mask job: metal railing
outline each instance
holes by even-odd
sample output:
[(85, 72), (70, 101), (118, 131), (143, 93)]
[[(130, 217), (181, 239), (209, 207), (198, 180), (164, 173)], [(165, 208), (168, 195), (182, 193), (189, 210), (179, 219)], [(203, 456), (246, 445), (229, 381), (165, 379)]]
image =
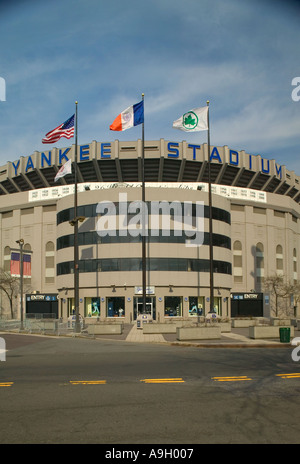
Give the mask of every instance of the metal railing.
[[(50, 335), (63, 336), (75, 336), (74, 329), (74, 325), (68, 321), (64, 321), (61, 319), (57, 319), (53, 317), (45, 317), (50, 315), (43, 314), (39, 314), (29, 315), (30, 317), (26, 313), (26, 317), (23, 323), (23, 333), (38, 334)], [(12, 331), (19, 332), (21, 329), (21, 320), (14, 320), (0, 319), (0, 331)], [(84, 322), (81, 327), (82, 331), (82, 335), (93, 337), (85, 329)]]

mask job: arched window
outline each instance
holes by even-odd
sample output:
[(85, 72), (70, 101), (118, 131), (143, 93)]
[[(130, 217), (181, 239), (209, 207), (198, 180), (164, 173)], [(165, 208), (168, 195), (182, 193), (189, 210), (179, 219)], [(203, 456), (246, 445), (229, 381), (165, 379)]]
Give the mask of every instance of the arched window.
[(8, 272), (10, 271), (10, 267), (11, 251), (9, 246), (8, 246), (4, 248), (4, 258), (3, 267), (4, 271)]
[(277, 245), (276, 250), (276, 273), (277, 275), (282, 276), (283, 274), (283, 249), (281, 245)]
[(294, 284), (296, 284), (298, 279), (297, 274), (297, 252), (295, 247), (293, 250), (293, 274)]
[(46, 243), (45, 250), (45, 256), (46, 260), (45, 265), (45, 283), (54, 283), (55, 279), (55, 261), (54, 263), (55, 250), (54, 243), (50, 241)]
[(264, 248), (263, 244), (259, 242), (256, 246), (256, 281), (259, 285), (260, 284), (263, 282), (264, 278)]
[(240, 241), (235, 241), (233, 245), (233, 267), (234, 283), (238, 283), (243, 281), (243, 277), (242, 266), (243, 265), (242, 258), (242, 245)]

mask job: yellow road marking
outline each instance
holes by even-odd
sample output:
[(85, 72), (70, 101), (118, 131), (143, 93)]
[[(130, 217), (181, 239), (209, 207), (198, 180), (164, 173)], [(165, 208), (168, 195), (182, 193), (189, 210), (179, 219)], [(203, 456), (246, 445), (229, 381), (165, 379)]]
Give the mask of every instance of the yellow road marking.
[(1, 382), (0, 385), (0, 387), (8, 387), (12, 386), (14, 382)]
[(246, 376), (234, 376), (232, 377), (212, 377), (213, 380), (221, 382), (239, 381), (243, 381), (252, 380), (252, 379)]
[(141, 382), (148, 383), (184, 383), (185, 381), (181, 378), (167, 378), (165, 379), (142, 379)]
[(90, 381), (84, 380), (86, 381), (71, 381), (69, 382), (73, 385), (93, 385), (106, 384), (106, 380)]
[(300, 373), (289, 373), (287, 374), (279, 374), (275, 375), (278, 376), (282, 378), (300, 378)]

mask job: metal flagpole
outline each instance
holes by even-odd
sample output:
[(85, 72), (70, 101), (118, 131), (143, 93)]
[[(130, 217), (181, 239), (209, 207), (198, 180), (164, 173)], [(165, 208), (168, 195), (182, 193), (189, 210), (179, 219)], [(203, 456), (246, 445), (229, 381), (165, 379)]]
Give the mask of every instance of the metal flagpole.
[(208, 110), (207, 114), (208, 132), (207, 131), (208, 137), (208, 174), (209, 196), (209, 249), (210, 271), (210, 312), (214, 312), (214, 284), (213, 263), (213, 245), (212, 234), (213, 230), (212, 221), (212, 200), (211, 177), (211, 171), (210, 148), (210, 138), (209, 115), (209, 101), (207, 101)]
[[(146, 222), (145, 199), (145, 180), (144, 157), (144, 119), (143, 117), (142, 130), (142, 223), (143, 221), (142, 230), (142, 277), (143, 299), (143, 313), (146, 313), (146, 225), (145, 220)], [(143, 106), (144, 108), (144, 94), (142, 94)]]
[(73, 223), (74, 227), (74, 292), (75, 314), (75, 325), (74, 330), (76, 333), (80, 333), (81, 329), (79, 317), (79, 270), (78, 247), (78, 223), (77, 208), (78, 204), (77, 193), (77, 150), (78, 142), (77, 138), (78, 120), (78, 103), (76, 100), (75, 125), (75, 156), (74, 187), (75, 190), (74, 195), (74, 219)]

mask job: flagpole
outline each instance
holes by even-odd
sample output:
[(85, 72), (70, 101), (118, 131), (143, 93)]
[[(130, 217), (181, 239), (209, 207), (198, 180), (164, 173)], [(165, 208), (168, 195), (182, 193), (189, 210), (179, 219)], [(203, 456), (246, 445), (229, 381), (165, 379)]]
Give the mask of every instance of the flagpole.
[[(142, 130), (142, 213), (143, 211), (142, 218), (143, 223), (142, 230), (142, 277), (143, 299), (143, 313), (146, 313), (146, 224), (145, 222), (146, 218), (145, 205), (146, 207), (145, 198), (145, 180), (144, 157), (144, 119), (143, 117)], [(143, 105), (144, 108), (144, 92), (142, 95)]]
[(211, 177), (211, 171), (210, 148), (210, 137), (209, 114), (209, 101), (207, 101), (208, 110), (207, 113), (208, 133), (207, 131), (208, 143), (208, 175), (209, 197), (209, 250), (210, 272), (210, 312), (214, 312), (214, 284), (213, 263), (213, 246), (212, 233), (213, 229), (212, 222), (212, 200)]
[(76, 107), (75, 114), (75, 149), (74, 172), (74, 295), (75, 317), (75, 324), (74, 331), (79, 334), (81, 330), (79, 316), (79, 269), (78, 246), (78, 222), (77, 209), (78, 205), (77, 190), (77, 181), (78, 183), (77, 174), (77, 160), (78, 142), (77, 138), (78, 130), (78, 101), (75, 102)]

